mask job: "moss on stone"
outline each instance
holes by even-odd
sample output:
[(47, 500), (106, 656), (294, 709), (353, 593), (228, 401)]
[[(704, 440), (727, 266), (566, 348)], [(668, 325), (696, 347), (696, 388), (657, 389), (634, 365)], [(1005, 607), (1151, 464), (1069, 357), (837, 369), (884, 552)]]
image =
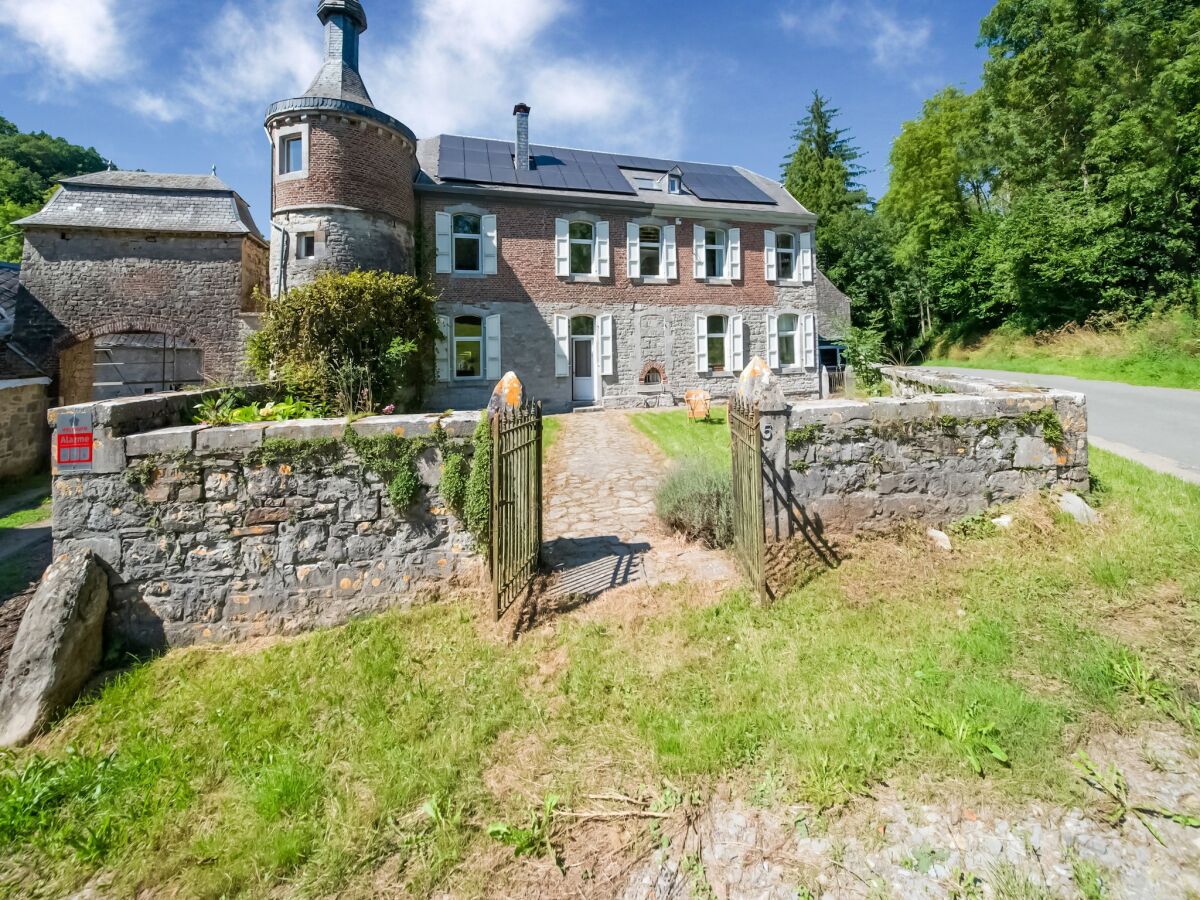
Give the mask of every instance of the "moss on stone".
[(306, 439), (270, 438), (265, 440), (262, 445), (251, 450), (245, 456), (245, 464), (256, 467), (274, 466), (286, 464), (295, 468), (312, 470), (331, 466), (341, 461), (346, 453), (342, 441), (335, 438), (310, 438)]
[(796, 449), (807, 446), (815, 442), (819, 438), (825, 427), (823, 423), (811, 423), (800, 428), (788, 430), (786, 437), (788, 449)]

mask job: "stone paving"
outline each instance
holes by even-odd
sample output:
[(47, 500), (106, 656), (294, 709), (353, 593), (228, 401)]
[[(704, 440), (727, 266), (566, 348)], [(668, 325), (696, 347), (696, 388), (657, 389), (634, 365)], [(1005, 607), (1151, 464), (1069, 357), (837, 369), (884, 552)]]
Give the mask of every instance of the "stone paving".
[(690, 544), (667, 532), (654, 515), (654, 490), (670, 464), (660, 451), (633, 427), (625, 413), (609, 411), (565, 416), (558, 440), (548, 453), (544, 515), (545, 556), (553, 572), (549, 588), (550, 595), (593, 597), (609, 589), (635, 583), (652, 584), (686, 580), (721, 583), (737, 578), (733, 563), (725, 554)]

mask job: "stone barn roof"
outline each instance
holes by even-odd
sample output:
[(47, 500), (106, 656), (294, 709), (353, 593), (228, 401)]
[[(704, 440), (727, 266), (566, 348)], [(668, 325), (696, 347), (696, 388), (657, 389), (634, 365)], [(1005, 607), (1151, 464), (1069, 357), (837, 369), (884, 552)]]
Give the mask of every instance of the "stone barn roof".
[(187, 234), (247, 236), (262, 242), (262, 237), (244, 200), (230, 187), (214, 175), (188, 175), (114, 171), (105, 171), (60, 180), (61, 187), (42, 210), (13, 224), (25, 227), (100, 229)]

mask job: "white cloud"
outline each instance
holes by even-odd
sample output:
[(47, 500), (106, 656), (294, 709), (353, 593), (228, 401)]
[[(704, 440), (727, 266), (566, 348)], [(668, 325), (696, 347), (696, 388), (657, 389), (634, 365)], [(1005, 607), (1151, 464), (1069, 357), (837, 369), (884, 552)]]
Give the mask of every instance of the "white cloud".
[[(574, 11), (567, 0), (416, 0), (409, 28), (390, 28), (381, 11), (374, 13), (362, 47), (361, 66), (365, 82), (377, 106), (405, 123), (422, 137), (446, 131), (504, 137), (512, 131), (512, 105), (522, 100), (534, 107), (530, 134), (535, 143), (587, 143), (598, 148), (673, 155), (681, 146), (684, 92), (679, 78), (663, 77), (659, 66), (650, 67), (599, 54), (566, 56), (555, 47), (549, 31)], [(300, 94), (319, 70), (323, 37), (311, 0), (229, 0), (183, 62), (178, 76), (153, 92), (131, 90), (132, 107), (150, 118), (166, 122), (199, 112), (215, 127), (235, 116), (261, 113), (270, 102)]]
[(781, 26), (815, 43), (866, 51), (876, 66), (887, 71), (895, 71), (916, 66), (926, 61), (933, 34), (932, 23), (923, 17), (906, 18), (897, 13), (871, 2), (833, 0), (819, 7), (806, 4), (803, 10), (789, 7), (780, 12)]
[(118, 12), (118, 0), (39, 0), (35, 3), (18, 0), (0, 0), (0, 28), (7, 26), (20, 42), (32, 49), (53, 74), (69, 80), (110, 80), (125, 74), (132, 66), (128, 41), (131, 35), (132, 19), (127, 1)]

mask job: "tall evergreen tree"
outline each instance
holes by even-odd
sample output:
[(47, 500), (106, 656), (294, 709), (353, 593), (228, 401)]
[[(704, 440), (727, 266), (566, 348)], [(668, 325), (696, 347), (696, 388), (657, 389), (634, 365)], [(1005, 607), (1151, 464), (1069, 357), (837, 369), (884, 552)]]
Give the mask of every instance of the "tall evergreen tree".
[(798, 124), (793, 136), (795, 147), (783, 167), (784, 184), (791, 194), (821, 219), (868, 202), (867, 193), (856, 180), (866, 171), (858, 162), (862, 153), (853, 143), (846, 130), (835, 128), (833, 123), (840, 112), (815, 90), (806, 115)]

